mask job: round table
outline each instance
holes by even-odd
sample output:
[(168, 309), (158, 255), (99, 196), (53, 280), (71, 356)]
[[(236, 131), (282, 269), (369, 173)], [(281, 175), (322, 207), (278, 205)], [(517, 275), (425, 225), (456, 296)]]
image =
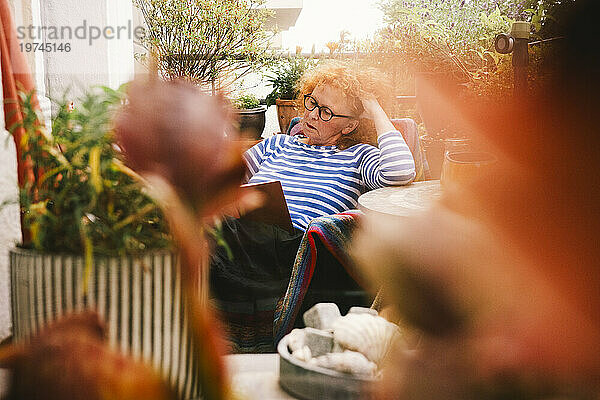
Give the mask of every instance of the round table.
[(432, 180), (413, 183), (409, 185), (386, 187), (370, 191), (360, 196), (358, 200), (359, 208), (365, 212), (376, 212), (398, 216), (410, 216), (416, 211), (421, 211), (427, 209), (432, 203), (441, 197), (442, 190), (439, 180)]

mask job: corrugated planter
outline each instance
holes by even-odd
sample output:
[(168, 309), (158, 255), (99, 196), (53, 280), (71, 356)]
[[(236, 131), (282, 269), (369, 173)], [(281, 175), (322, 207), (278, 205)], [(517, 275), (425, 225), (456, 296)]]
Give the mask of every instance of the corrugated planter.
[(181, 277), (177, 254), (167, 252), (153, 252), (137, 257), (115, 257), (95, 256), (94, 266), (88, 277), (84, 276), (84, 260), (81, 256), (43, 253), (14, 248), (10, 253), (13, 334), (16, 341), (23, 341), (48, 323), (67, 313), (90, 309), (96, 310), (108, 324), (109, 342), (111, 346), (151, 365), (175, 388), (181, 400), (200, 397), (200, 390), (197, 378), (198, 363), (193, 357), (192, 344), (181, 286)]

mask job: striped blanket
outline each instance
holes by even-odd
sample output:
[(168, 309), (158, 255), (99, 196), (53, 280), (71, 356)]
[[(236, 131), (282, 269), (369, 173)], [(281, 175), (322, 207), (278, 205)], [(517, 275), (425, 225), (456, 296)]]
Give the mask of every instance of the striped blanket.
[(359, 276), (347, 256), (347, 246), (352, 233), (362, 214), (358, 209), (329, 216), (319, 217), (311, 221), (303, 237), (292, 269), (289, 283), (284, 297), (280, 299), (275, 310), (273, 332), (275, 344), (291, 330), (312, 279), (316, 263), (316, 240), (320, 240), (324, 245), (346, 269), (349, 274), (354, 277)]

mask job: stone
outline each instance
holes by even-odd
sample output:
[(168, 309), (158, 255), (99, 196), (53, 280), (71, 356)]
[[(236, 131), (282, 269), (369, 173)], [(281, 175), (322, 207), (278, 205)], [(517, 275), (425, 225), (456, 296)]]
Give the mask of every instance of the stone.
[(331, 329), (336, 320), (341, 317), (341, 314), (338, 307), (335, 303), (318, 303), (304, 313), (303, 318), (304, 322), (307, 327), (323, 330)]
[(374, 309), (371, 308), (354, 306), (349, 309), (348, 314), (370, 314), (376, 316), (378, 316), (378, 311)]
[(334, 342), (333, 334), (329, 332), (315, 329), (313, 328), (305, 328), (304, 331), (305, 336), (304, 338), (306, 344), (310, 350), (313, 357), (317, 357), (327, 353), (331, 352), (333, 348)]

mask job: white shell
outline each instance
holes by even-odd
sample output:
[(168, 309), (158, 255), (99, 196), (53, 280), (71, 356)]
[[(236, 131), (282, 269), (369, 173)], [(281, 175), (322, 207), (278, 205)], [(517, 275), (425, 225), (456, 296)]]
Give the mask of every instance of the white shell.
[(377, 365), (369, 360), (362, 354), (357, 352), (347, 350), (341, 353), (329, 353), (311, 360), (312, 363), (322, 367), (356, 375), (364, 375), (373, 376), (377, 370)]
[(333, 326), (334, 332), (334, 339), (341, 347), (361, 353), (369, 360), (380, 365), (394, 342), (401, 337), (400, 331), (397, 325), (393, 324), (381, 317), (363, 313), (363, 314), (352, 313), (338, 319)]
[(301, 348), (293, 351), (291, 356), (301, 361), (308, 362), (312, 359), (312, 356), (310, 348), (308, 346), (304, 346)]

